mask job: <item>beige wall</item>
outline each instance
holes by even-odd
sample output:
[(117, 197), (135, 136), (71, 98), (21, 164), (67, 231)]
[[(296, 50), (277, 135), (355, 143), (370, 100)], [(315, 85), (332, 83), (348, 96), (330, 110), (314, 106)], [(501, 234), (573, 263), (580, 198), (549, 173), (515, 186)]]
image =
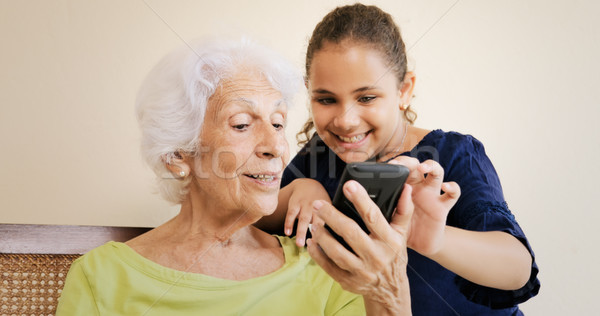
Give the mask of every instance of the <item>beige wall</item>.
[[(177, 211), (151, 193), (153, 176), (138, 156), (139, 135), (132, 109), (136, 90), (147, 71), (164, 54), (187, 40), (207, 34), (247, 34), (280, 51), (301, 67), (309, 33), (320, 18), (340, 1), (117, 1), (0, 1), (0, 160), (0, 223), (25, 223), (156, 226)], [(594, 309), (598, 282), (598, 240), (596, 229), (600, 216), (598, 191), (600, 143), (597, 122), (600, 112), (600, 87), (598, 1), (578, 1), (454, 1), (375, 1), (394, 16), (401, 26), (417, 76), (417, 98), (412, 102), (419, 114), (418, 126), (471, 133), (483, 141), (500, 175), (507, 200), (534, 247), (541, 270), (542, 289), (539, 296), (521, 307), (529, 315), (590, 314)], [(290, 143), (306, 117), (305, 100), (301, 100), (291, 114)]]

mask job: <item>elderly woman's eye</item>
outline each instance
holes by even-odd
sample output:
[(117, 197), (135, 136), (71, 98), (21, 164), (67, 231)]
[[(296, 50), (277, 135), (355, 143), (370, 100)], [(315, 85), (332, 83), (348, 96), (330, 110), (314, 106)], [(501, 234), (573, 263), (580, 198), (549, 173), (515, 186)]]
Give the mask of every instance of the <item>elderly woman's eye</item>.
[(235, 124), (237, 125), (233, 125), (232, 127), (237, 130), (244, 130), (250, 125), (248, 124)]
[(276, 130), (280, 130), (284, 128), (284, 125), (283, 124), (275, 123), (273, 124), (272, 124), (275, 128)]

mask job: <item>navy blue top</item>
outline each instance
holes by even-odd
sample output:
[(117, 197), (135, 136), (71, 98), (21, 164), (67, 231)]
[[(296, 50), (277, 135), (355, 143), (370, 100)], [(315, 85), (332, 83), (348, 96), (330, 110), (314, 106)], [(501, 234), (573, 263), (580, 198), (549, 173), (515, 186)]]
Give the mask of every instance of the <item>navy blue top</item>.
[[(401, 154), (417, 158), (421, 162), (430, 159), (437, 161), (444, 169), (444, 181), (455, 181), (461, 187), (461, 195), (455, 206), (450, 211), (447, 218), (447, 225), (474, 231), (502, 231), (513, 235), (525, 245), (533, 258), (529, 282), (520, 289), (512, 291), (500, 290), (478, 285), (458, 276), (435, 262), (408, 248), (407, 272), (410, 285), (413, 315), (523, 315), (516, 305), (536, 295), (541, 287), (537, 278), (538, 270), (533, 252), (525, 236), (505, 202), (499, 178), (481, 143), (472, 136), (438, 130), (434, 130), (425, 136), (414, 149)], [(311, 178), (319, 181), (333, 198), (345, 164), (316, 134), (290, 163), (284, 172), (281, 187), (285, 186), (297, 178)]]

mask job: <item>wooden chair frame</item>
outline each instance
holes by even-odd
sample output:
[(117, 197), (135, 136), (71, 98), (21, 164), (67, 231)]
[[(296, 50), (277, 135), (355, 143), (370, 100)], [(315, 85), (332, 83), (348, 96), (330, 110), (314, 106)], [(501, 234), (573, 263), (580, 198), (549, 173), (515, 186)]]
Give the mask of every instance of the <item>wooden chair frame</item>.
[(62, 289), (67, 272), (72, 262), (82, 254), (109, 241), (123, 242), (135, 237), (152, 228), (130, 227), (85, 226), (54, 225), (0, 224), (0, 315), (55, 315), (56, 305)]

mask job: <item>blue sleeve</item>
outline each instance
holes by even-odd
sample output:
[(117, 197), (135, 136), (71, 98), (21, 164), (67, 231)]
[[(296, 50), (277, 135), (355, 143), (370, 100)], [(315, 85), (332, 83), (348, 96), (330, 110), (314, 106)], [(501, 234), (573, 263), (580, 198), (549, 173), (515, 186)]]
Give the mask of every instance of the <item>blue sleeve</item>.
[(281, 183), (281, 187), (283, 188), (294, 180), (300, 178), (309, 178), (318, 181), (327, 191), (332, 199), (334, 195), (340, 178), (346, 164), (331, 150), (327, 146), (316, 134), (300, 151), (292, 160), (284, 170)]
[(532, 256), (532, 263), (530, 277), (527, 283), (520, 289), (512, 291), (500, 290), (481, 286), (457, 276), (455, 280), (461, 292), (471, 301), (494, 308), (504, 308), (514, 306), (527, 300), (537, 294), (541, 285), (537, 278), (538, 270), (533, 251), (520, 227), (505, 202), (500, 181), (495, 169), (486, 154), (482, 143), (471, 136), (467, 136), (456, 133), (448, 133), (438, 146), (440, 162), (445, 171), (444, 181), (456, 181), (461, 188), (461, 196), (448, 215), (448, 225), (472, 231), (501, 231), (512, 235), (522, 242)]
[(516, 222), (506, 203), (489, 202), (479, 201), (471, 206), (467, 213), (469, 213), (462, 224), (464, 229), (475, 231), (502, 231), (512, 235), (522, 242), (532, 256), (532, 263), (530, 275), (528, 282), (520, 289), (512, 291), (501, 290), (478, 285), (458, 276), (455, 281), (458, 286), (460, 291), (471, 301), (493, 308), (504, 308), (511, 307), (523, 302), (536, 295), (539, 291), (540, 283), (537, 277), (539, 270), (535, 260), (535, 255), (522, 230)]
[(292, 160), (286, 167), (284, 170), (280, 186), (282, 188), (286, 186), (296, 179), (301, 178), (306, 178), (305, 174), (307, 170), (306, 171), (305, 164), (305, 160), (309, 157), (302, 149)]

